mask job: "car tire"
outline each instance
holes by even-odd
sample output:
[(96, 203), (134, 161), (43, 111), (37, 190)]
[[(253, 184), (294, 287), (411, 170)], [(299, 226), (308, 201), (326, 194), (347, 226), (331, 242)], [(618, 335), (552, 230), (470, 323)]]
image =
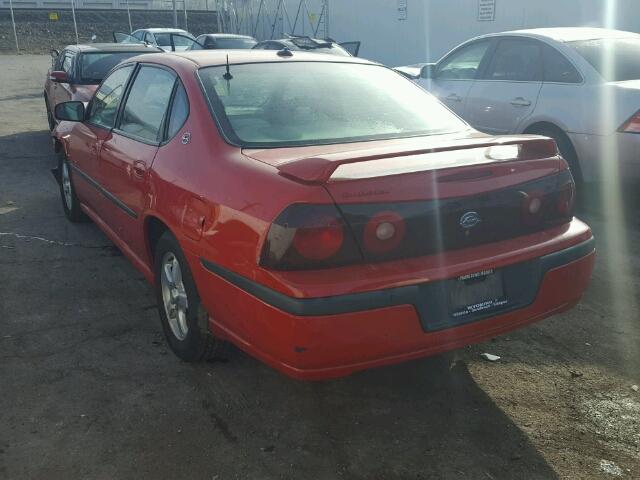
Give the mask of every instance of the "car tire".
[(80, 202), (76, 194), (71, 175), (71, 169), (65, 156), (64, 153), (60, 152), (58, 161), (59, 183), (61, 199), (65, 215), (71, 222), (76, 223), (84, 222), (88, 220), (87, 216), (85, 214), (81, 209)]
[(56, 123), (52, 112), (50, 108), (47, 96), (46, 95), (44, 96), (46, 109), (47, 119), (50, 132), (51, 131), (53, 131), (56, 126)]
[(567, 162), (576, 183), (582, 183), (583, 179), (581, 170), (578, 158), (574, 148), (569, 138), (561, 129), (550, 126), (539, 126), (527, 131), (526, 133), (535, 134), (549, 137), (555, 140), (560, 154)]
[(217, 355), (222, 342), (210, 332), (208, 325), (208, 315), (201, 303), (200, 298), (187, 261), (176, 239), (170, 232), (166, 231), (159, 239), (155, 248), (154, 263), (155, 287), (159, 313), (165, 337), (172, 351), (181, 359), (188, 362), (193, 362), (209, 360)]

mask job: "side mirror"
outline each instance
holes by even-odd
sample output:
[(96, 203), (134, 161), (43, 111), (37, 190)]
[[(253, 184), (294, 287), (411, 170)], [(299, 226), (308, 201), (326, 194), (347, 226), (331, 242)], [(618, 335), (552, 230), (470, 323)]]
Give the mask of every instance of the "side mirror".
[(50, 52), (50, 56), (53, 58), (51, 59), (55, 59), (59, 56), (60, 52), (56, 49), (51, 49)]
[(57, 120), (64, 121), (80, 122), (84, 121), (85, 115), (85, 107), (83, 102), (77, 101), (70, 101), (57, 104), (54, 110), (54, 114)]
[(57, 83), (69, 83), (69, 79), (67, 73), (63, 71), (52, 71), (50, 74), (50, 80)]
[(427, 64), (422, 67), (420, 74), (420, 77), (424, 79), (430, 79), (434, 78), (436, 71), (436, 65), (434, 64)]

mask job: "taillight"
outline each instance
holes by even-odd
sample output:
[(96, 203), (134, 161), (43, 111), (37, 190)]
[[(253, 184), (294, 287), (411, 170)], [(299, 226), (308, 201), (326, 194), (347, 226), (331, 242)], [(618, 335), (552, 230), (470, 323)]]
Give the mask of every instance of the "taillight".
[(640, 133), (640, 110), (633, 115), (624, 123), (619, 127), (618, 131), (628, 133)]
[(261, 260), (261, 265), (271, 268), (281, 270), (316, 269), (336, 266), (359, 262), (362, 258), (360, 252), (345, 222), (334, 205), (294, 204), (285, 209), (271, 225), (263, 250)]
[(528, 182), (476, 195), (451, 198), (401, 202), (359, 203), (331, 204), (295, 204), (288, 207), (276, 218), (270, 227), (263, 249), (260, 265), (276, 270), (309, 270), (416, 257), (489, 243), (532, 233), (567, 223), (572, 219), (575, 199), (575, 185), (569, 169)]
[[(548, 225), (565, 222), (573, 216), (573, 211), (575, 199), (575, 185), (571, 172), (567, 169), (562, 171), (557, 175), (555, 184), (547, 182), (533, 182), (521, 190), (522, 200), (521, 209), (523, 224), (530, 227)], [(539, 188), (542, 186), (546, 188)]]

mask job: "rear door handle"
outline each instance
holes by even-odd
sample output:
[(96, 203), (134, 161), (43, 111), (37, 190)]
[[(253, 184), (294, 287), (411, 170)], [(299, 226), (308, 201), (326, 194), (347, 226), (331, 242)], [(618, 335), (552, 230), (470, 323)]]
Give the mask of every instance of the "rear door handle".
[(530, 106), (532, 102), (523, 98), (524, 97), (517, 97), (510, 101), (511, 105), (519, 107), (526, 107)]
[(456, 102), (461, 102), (462, 100), (462, 98), (455, 93), (452, 93), (446, 97), (446, 100)]

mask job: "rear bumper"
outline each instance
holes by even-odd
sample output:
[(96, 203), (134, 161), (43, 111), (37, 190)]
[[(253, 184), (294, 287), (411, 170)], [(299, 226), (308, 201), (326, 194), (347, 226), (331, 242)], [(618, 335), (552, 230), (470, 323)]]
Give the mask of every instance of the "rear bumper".
[[(345, 375), (360, 370), (440, 353), (484, 340), (565, 310), (577, 303), (588, 284), (595, 258), (594, 242), (592, 238), (567, 248), (506, 267), (505, 271), (512, 268), (517, 276), (526, 275), (526, 295), (520, 295), (515, 302), (460, 319), (449, 318), (445, 302), (447, 280), (443, 280), (373, 291), (320, 298), (292, 298), (220, 267), (205, 260), (201, 260), (208, 290), (218, 292), (217, 299), (210, 308), (213, 331), (284, 373), (299, 379), (323, 379)], [(238, 320), (231, 323), (224, 320), (234, 317)]]

